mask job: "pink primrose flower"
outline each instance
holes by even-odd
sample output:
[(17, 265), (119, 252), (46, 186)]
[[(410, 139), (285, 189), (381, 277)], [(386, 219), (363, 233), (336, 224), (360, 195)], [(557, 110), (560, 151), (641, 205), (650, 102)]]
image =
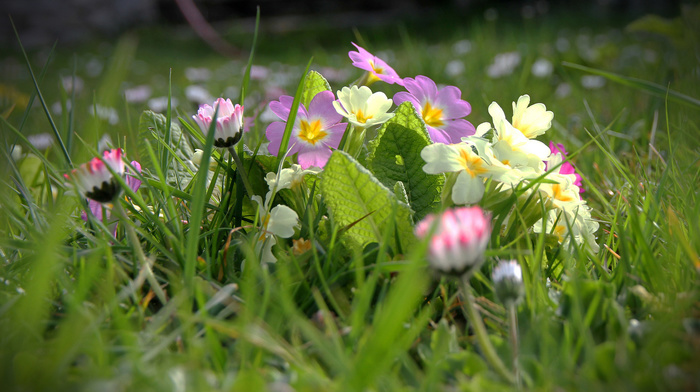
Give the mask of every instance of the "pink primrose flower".
[(417, 237), (422, 239), (428, 235), (432, 235), (429, 242), (428, 261), (431, 267), (439, 273), (454, 275), (462, 275), (469, 274), (479, 268), (484, 261), (484, 253), (490, 237), (491, 231), (490, 218), (479, 206), (450, 209), (438, 215), (430, 214), (417, 224), (415, 231)]
[[(339, 122), (344, 118), (335, 109), (333, 105), (335, 97), (331, 91), (321, 91), (311, 100), (308, 109), (300, 103), (289, 143), (289, 154), (297, 154), (297, 161), (303, 170), (313, 166), (323, 168), (331, 155), (333, 149), (338, 148), (347, 124)], [(269, 140), (268, 151), (274, 155), (280, 154), (280, 147), (293, 101), (293, 96), (281, 96), (279, 101), (270, 102), (270, 108), (282, 121), (273, 122), (266, 128), (266, 135)]]
[[(218, 98), (212, 106), (205, 104), (200, 106), (197, 115), (193, 116), (194, 121), (198, 124), (204, 135), (208, 134), (212, 122), (216, 121), (214, 142), (214, 146), (221, 148), (225, 148), (233, 146), (240, 140), (243, 129), (243, 117), (244, 107), (238, 104), (234, 106), (230, 99)], [(217, 115), (216, 119), (213, 118), (215, 111)]]
[(475, 132), (475, 127), (468, 121), (462, 118), (471, 112), (471, 107), (469, 103), (461, 99), (461, 90), (454, 86), (447, 86), (438, 90), (436, 83), (428, 77), (420, 75), (415, 78), (404, 78), (404, 86), (408, 92), (397, 92), (392, 99), (397, 106), (406, 101), (411, 102), (423, 119), (427, 127), (428, 132), (433, 142), (437, 143), (452, 144), (461, 142), (461, 137), (472, 136)]
[(403, 85), (403, 80), (398, 75), (394, 69), (381, 59), (375, 56), (363, 48), (354, 43), (351, 43), (356, 47), (358, 51), (350, 51), (348, 54), (353, 63), (352, 65), (360, 69), (362, 69), (370, 73), (370, 78), (367, 84), (371, 84), (378, 80), (384, 81), (389, 84), (394, 84)]

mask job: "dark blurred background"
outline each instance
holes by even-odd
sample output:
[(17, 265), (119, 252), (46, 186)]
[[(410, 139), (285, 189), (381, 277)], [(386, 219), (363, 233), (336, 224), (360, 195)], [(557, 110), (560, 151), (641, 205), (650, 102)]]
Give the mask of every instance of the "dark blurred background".
[(5, 15), (10, 15), (20, 33), (24, 45), (30, 47), (50, 45), (57, 41), (64, 45), (80, 43), (90, 39), (114, 37), (129, 29), (149, 24), (178, 25), (188, 23), (181, 10), (194, 6), (200, 11), (204, 19), (215, 24), (254, 18), (258, 5), (264, 18), (267, 28), (276, 30), (302, 28), (305, 20), (313, 18), (314, 22), (325, 21), (333, 26), (345, 28), (373, 24), (390, 24), (400, 18), (419, 18), (436, 11), (468, 14), (482, 12), (490, 8), (511, 9), (517, 12), (539, 11), (553, 7), (586, 7), (593, 18), (633, 18), (648, 13), (669, 16), (677, 15), (680, 0), (604, 0), (579, 1), (553, 0), (519, 1), (451, 0), (361, 0), (357, 1), (323, 0), (304, 0), (298, 1), (276, 0), (28, 0), (5, 0), (0, 2), (0, 13), (4, 20), (0, 22), (0, 44), (6, 45), (15, 41), (11, 25)]

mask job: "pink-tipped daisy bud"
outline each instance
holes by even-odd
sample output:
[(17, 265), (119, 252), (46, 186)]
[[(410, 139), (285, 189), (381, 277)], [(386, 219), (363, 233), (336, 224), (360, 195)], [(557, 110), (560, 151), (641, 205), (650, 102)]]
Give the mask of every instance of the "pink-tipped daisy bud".
[(507, 305), (519, 303), (522, 299), (524, 292), (521, 268), (517, 261), (513, 260), (508, 261), (500, 261), (494, 269), (492, 274), (496, 295), (500, 301)]
[[(226, 148), (234, 146), (240, 140), (243, 130), (243, 117), (244, 107), (238, 104), (234, 106), (230, 99), (217, 98), (212, 107), (207, 104), (201, 105), (197, 113), (192, 117), (206, 136), (211, 128), (212, 122), (216, 121), (215, 127), (214, 146), (221, 148)], [(216, 119), (213, 118), (216, 112)]]
[(104, 152), (102, 159), (96, 157), (72, 171), (70, 175), (65, 175), (66, 178), (73, 180), (78, 191), (82, 196), (100, 203), (109, 203), (116, 199), (121, 193), (122, 189), (114, 175), (124, 176), (125, 170), (125, 165), (122, 159), (122, 149), (113, 149)]
[(479, 206), (473, 207), (464, 207), (448, 210), (439, 215), (429, 215), (416, 226), (416, 234), (420, 239), (432, 234), (429, 244), (428, 259), (431, 267), (436, 271), (443, 274), (463, 276), (470, 274), (481, 266), (485, 260), (484, 253), (491, 234), (490, 219)]

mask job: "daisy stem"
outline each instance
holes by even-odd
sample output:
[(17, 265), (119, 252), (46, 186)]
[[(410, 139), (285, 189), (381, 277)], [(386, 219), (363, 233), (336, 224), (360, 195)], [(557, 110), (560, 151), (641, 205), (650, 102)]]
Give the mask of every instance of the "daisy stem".
[(474, 298), (471, 293), (471, 288), (466, 276), (459, 279), (461, 289), (464, 299), (463, 304), (463, 308), (473, 329), (482, 352), (486, 359), (497, 373), (506, 380), (511, 383), (515, 383), (517, 378), (508, 370), (499, 357), (489, 339), (488, 334), (479, 313), (474, 304)]
[(516, 306), (513, 301), (509, 301), (507, 305), (508, 319), (509, 325), (512, 355), (512, 363), (514, 375), (518, 389), (522, 388), (519, 369), (518, 360), (519, 351), (518, 344), (518, 334), (517, 315)]
[(248, 179), (247, 174), (245, 171), (243, 163), (235, 150), (233, 146), (228, 148), (230, 153), (233, 158), (237, 168), (238, 175), (241, 179), (247, 194), (250, 198), (254, 195), (253, 191)]
[(121, 203), (121, 200), (116, 200), (114, 204), (113, 210), (119, 218), (123, 225), (124, 225), (127, 237), (132, 246), (135, 255), (141, 266), (141, 268), (145, 270), (147, 279), (152, 289), (160, 301), (164, 305), (168, 302), (166, 294), (165, 294), (152, 271), (151, 264), (146, 258), (142, 248), (141, 249), (140, 241)]

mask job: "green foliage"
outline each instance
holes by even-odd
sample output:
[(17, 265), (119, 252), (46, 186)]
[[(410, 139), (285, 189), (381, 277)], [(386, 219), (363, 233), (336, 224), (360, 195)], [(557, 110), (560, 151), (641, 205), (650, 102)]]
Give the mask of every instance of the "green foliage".
[(308, 108), (309, 104), (316, 94), (323, 91), (327, 91), (332, 90), (327, 80), (319, 73), (311, 69), (306, 76), (302, 95), (301, 102), (304, 106)]
[(342, 151), (334, 151), (324, 170), (321, 182), (321, 193), (336, 225), (340, 229), (347, 230), (344, 235), (351, 239), (356, 245), (362, 247), (371, 242), (379, 242), (388, 232), (392, 237), (395, 230), (400, 243), (392, 242), (392, 247), (395, 251), (399, 249), (407, 249), (413, 241), (412, 225), (409, 207), (403, 203), (398, 201), (394, 193), (383, 185), (366, 169), (350, 156)]
[(403, 184), (409, 205), (415, 213), (414, 218), (416, 222), (437, 208), (440, 202), (440, 196), (445, 179), (445, 175), (433, 175), (425, 173), (422, 168), (425, 164), (420, 155), (423, 148), (431, 144), (424, 122), (410, 102), (404, 102), (395, 111), (395, 116), (385, 123), (379, 130), (376, 138), (369, 142), (368, 167), (385, 186), (393, 188), (398, 181)]
[[(244, 169), (231, 164), (226, 152), (215, 151), (189, 119), (195, 107), (183, 96), (186, 66), (216, 69), (204, 84), (215, 95), (228, 86), (241, 86), (248, 116), (265, 110), (259, 103), (267, 83), (241, 73), (241, 64), (209, 53), (200, 42), (150, 28), (74, 56), (59, 46), (50, 55), (28, 52), (27, 63), (41, 57), (41, 71), (15, 75), (9, 59), (3, 84), (31, 96), (26, 105), (0, 96), (0, 380), (6, 390), (296, 390), (300, 391), (393, 390), (693, 390), (700, 382), (697, 350), (700, 295), (700, 199), (698, 84), (695, 60), (698, 7), (684, 7), (679, 19), (646, 18), (630, 25), (625, 36), (610, 32), (595, 18), (566, 19), (570, 13), (524, 21), (500, 14), (497, 22), (443, 15), (432, 25), (428, 16), (383, 30), (362, 28), (354, 39), (374, 53), (391, 47), (400, 75), (430, 75), (439, 83), (458, 86), (474, 111), (466, 118), (474, 124), (488, 120), (487, 105), (495, 99), (504, 107), (524, 92), (556, 113), (553, 127), (540, 140), (564, 143), (583, 180), (586, 198), (600, 227), (596, 235), (601, 252), (560, 249), (557, 236), (531, 233), (527, 226), (542, 212), (537, 200), (497, 190), (491, 181), (481, 206), (493, 213), (495, 229), (483, 268), (470, 280), (476, 302), (498, 356), (511, 368), (507, 311), (495, 299), (490, 272), (497, 258), (517, 260), (522, 266), (527, 299), (516, 309), (523, 388), (507, 384), (490, 366), (461, 307), (462, 299), (452, 279), (434, 279), (424, 265), (428, 242), (414, 239), (413, 226), (424, 215), (450, 206), (439, 200), (445, 177), (425, 175), (419, 151), (429, 142), (423, 123), (409, 104), (401, 105), (360, 155), (365, 165), (337, 150), (322, 173), (303, 178), (309, 193), (279, 192), (272, 205), (293, 205), (300, 219), (292, 238), (277, 238), (275, 264), (260, 265), (258, 243), (263, 234), (257, 208), (243, 192), (237, 177), (245, 172), (258, 196), (267, 193), (266, 173), (278, 171), (280, 157), (267, 155), (257, 141), (264, 139), (265, 123), (258, 117), (239, 146)], [(255, 64), (292, 75), (298, 103), (307, 105), (316, 93), (344, 85), (332, 77), (333, 87), (318, 73), (278, 65), (306, 63), (310, 54), (299, 50), (299, 42), (314, 48), (314, 67), (350, 68), (346, 55), (353, 34), (313, 27), (277, 36), (268, 31), (255, 49)], [(96, 155), (98, 141), (105, 133), (143, 166), (142, 187), (114, 202), (125, 211), (105, 221), (79, 218), (88, 206), (65, 183), (71, 160), (77, 165)], [(155, 97), (167, 95), (181, 102), (161, 114), (146, 110), (147, 104), (121, 101), (122, 87), (149, 84)], [(523, 57), (513, 74), (494, 79), (485, 75), (497, 54), (515, 50)], [(583, 89), (579, 70), (616, 81), (599, 89)], [(555, 64), (551, 78), (534, 77), (529, 67), (542, 56)], [(120, 120), (116, 125), (93, 115), (97, 104), (116, 107)], [(49, 132), (54, 144), (47, 149), (35, 147), (29, 136), (39, 130)], [(95, 57), (107, 70), (99, 77), (86, 76), (87, 62)], [(190, 163), (194, 147), (205, 147), (204, 169)], [(63, 90), (66, 74), (85, 83), (85, 89)], [(371, 89), (391, 94), (402, 87), (377, 83)], [(446, 63), (463, 63), (463, 74), (446, 73)], [(250, 41), (250, 34), (238, 31), (227, 39)]]

